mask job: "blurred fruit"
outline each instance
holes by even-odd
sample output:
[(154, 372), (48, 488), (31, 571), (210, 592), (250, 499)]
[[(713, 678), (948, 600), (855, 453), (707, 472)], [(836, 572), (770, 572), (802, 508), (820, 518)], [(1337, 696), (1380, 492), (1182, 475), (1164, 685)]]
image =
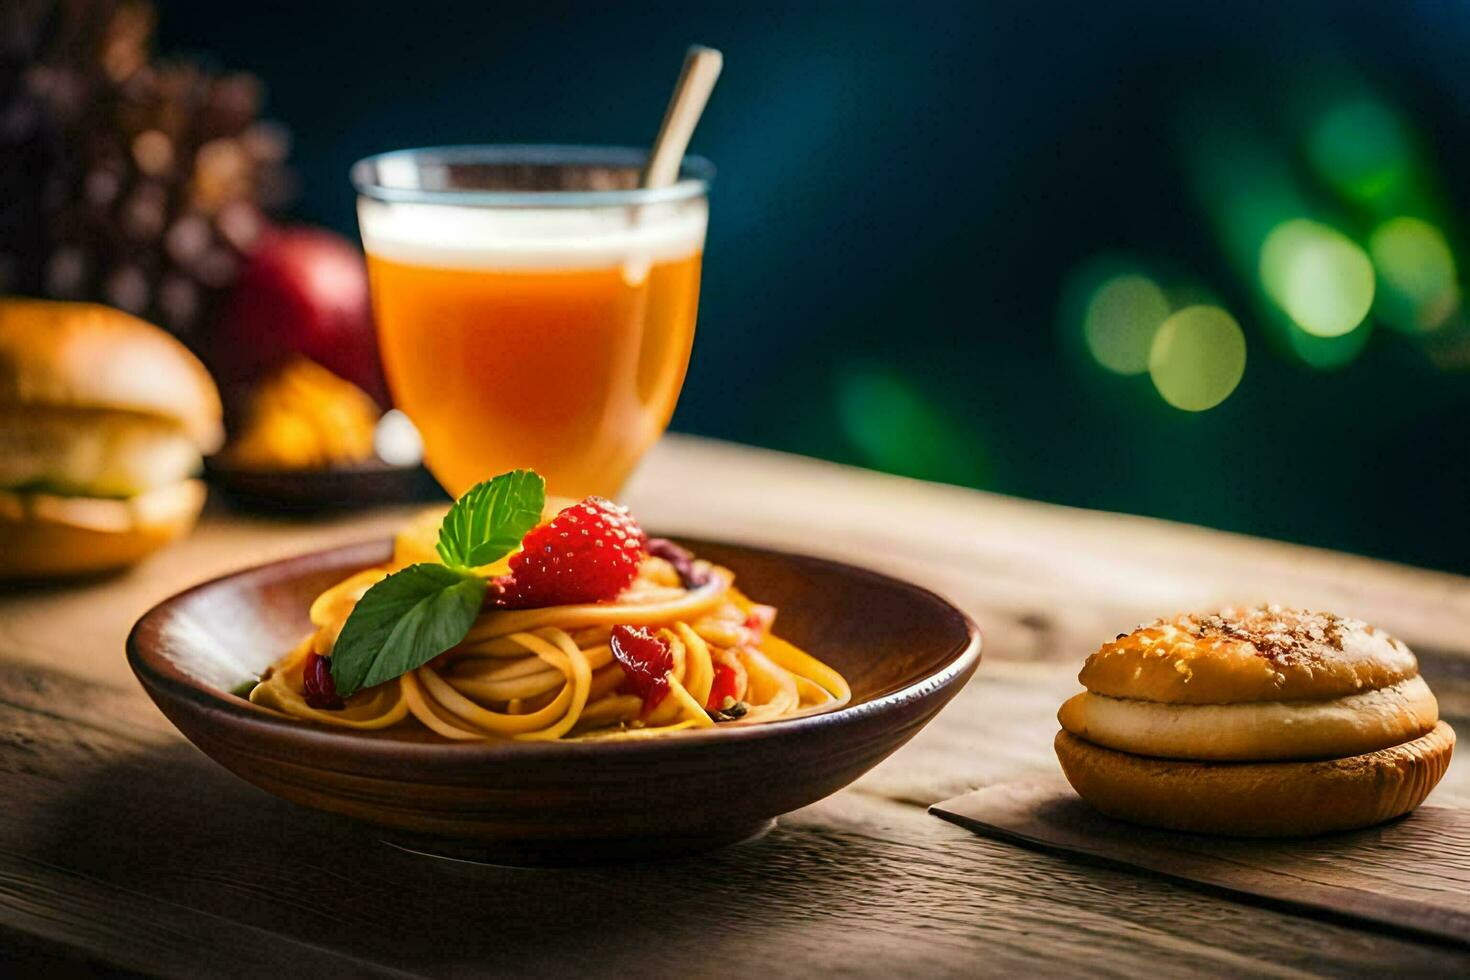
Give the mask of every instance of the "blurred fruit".
[(365, 258), (346, 238), (324, 229), (305, 227), (272, 228), (262, 236), (224, 306), (210, 346), (209, 359), (217, 374), (231, 384), (253, 381), (279, 368), (294, 355), (304, 356), (370, 394), (380, 405), (387, 402), (370, 310)]
[(232, 465), (263, 470), (318, 469), (363, 462), (374, 458), (374, 431), (379, 415), (378, 407), (361, 389), (306, 358), (293, 356), (254, 389), (245, 411), (245, 423), (240, 433), (225, 449), (224, 456)]
[(204, 346), (215, 306), (232, 284), (267, 215), (290, 197), (292, 180), (284, 164), (289, 141), (281, 126), (257, 119), (264, 93), (259, 79), (245, 73), (220, 74), (188, 61), (159, 62), (152, 57), (153, 8), (138, 0), (0, 0), (0, 292), (103, 302), (162, 325), (197, 350)]

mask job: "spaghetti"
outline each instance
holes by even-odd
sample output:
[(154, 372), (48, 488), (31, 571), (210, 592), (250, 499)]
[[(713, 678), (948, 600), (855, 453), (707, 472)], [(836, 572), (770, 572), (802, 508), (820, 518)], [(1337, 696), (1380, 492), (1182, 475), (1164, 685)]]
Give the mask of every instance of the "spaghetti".
[[(483, 608), (461, 643), (393, 680), (360, 691), (331, 708), (312, 706), (305, 675), (313, 657), (329, 657), (355, 605), (370, 588), (404, 564), (402, 539), (392, 565), (360, 571), (318, 596), (310, 611), (314, 631), (261, 678), (249, 700), (295, 718), (362, 731), (419, 725), (446, 739), (459, 741), (639, 738), (728, 724), (747, 725), (838, 707), (850, 700), (850, 687), (839, 673), (771, 632), (775, 608), (754, 603), (736, 588), (731, 571), (699, 560), (681, 569), (662, 557), (645, 555), (631, 584), (614, 601), (523, 609)], [(647, 691), (638, 691), (640, 678), (619, 649), (620, 638), (640, 637), (666, 658), (666, 668), (656, 670)]]

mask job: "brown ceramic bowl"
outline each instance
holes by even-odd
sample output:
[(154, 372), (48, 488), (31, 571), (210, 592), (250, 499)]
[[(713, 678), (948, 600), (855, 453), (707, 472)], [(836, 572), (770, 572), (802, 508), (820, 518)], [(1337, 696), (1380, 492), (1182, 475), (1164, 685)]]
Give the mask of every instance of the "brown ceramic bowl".
[(323, 469), (276, 470), (239, 466), (217, 456), (205, 458), (206, 479), (224, 494), (235, 507), (246, 510), (313, 512), (338, 510), (419, 500), (448, 500), (425, 467), (393, 465), (377, 459)]
[(307, 554), (209, 581), (158, 604), (138, 621), (126, 642), (130, 665), (155, 704), (198, 748), (247, 781), (289, 800), (379, 826), (397, 843), (431, 852), (512, 863), (559, 863), (687, 852), (743, 839), (764, 829), (774, 817), (818, 800), (853, 781), (907, 741), (956, 694), (980, 663), (980, 634), (967, 616), (929, 591), (877, 573), (826, 560), (728, 544), (686, 540), (695, 553), (732, 568), (747, 594), (779, 606), (779, 632), (843, 672), (854, 690), (853, 702), (842, 709), (760, 725), (683, 733), (659, 739), (578, 743), (447, 743), (410, 729), (356, 734), (283, 718), (230, 693), (277, 659), (309, 630), (308, 606), (320, 591), (358, 569), (387, 560), (390, 544), (375, 542)]

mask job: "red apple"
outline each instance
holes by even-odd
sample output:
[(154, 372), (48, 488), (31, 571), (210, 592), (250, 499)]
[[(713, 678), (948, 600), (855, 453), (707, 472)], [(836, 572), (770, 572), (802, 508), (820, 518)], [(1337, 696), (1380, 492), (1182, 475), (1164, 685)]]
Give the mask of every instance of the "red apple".
[(242, 273), (223, 306), (212, 344), (216, 372), (228, 380), (249, 381), (269, 371), (293, 354), (304, 355), (365, 390), (381, 404), (387, 404), (370, 307), (366, 266), (361, 252), (344, 237), (324, 229), (300, 226), (269, 229), (248, 257)]

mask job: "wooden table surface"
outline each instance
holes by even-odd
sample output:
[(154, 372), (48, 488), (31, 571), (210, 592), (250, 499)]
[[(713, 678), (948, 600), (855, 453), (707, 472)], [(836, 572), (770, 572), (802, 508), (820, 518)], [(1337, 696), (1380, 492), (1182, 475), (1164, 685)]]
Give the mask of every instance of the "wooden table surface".
[[(647, 527), (777, 545), (866, 563), (934, 587), (967, 608), (986, 633), (985, 659), (975, 679), (927, 730), (850, 789), (785, 818), (762, 840), (683, 862), (569, 870), (514, 870), (421, 858), (383, 846), (370, 830), (278, 801), (220, 769), (179, 737), (134, 684), (121, 648), (130, 623), (152, 603), (204, 577), (295, 552), (387, 533), (406, 513), (402, 508), (306, 521), (211, 513), (191, 538), (127, 574), (88, 583), (0, 593), (0, 967), (102, 966), (162, 974), (441, 974), (503, 971), (539, 977), (615, 973), (706, 975), (1227, 974), (1468, 973), (1470, 959), (1455, 949), (1258, 907), (1142, 875), (1097, 867), (976, 837), (925, 813), (927, 804), (1000, 779), (1056, 769), (1050, 746), (1057, 704), (1076, 689), (1077, 666), (1101, 640), (1161, 614), (1231, 601), (1269, 600), (1327, 608), (1379, 623), (1414, 646), (1449, 715), (1464, 718), (1470, 705), (1470, 579), (1162, 522), (1085, 512), (925, 484), (687, 437), (668, 437), (649, 458), (626, 496)], [(1470, 806), (1470, 765), (1459, 763), (1431, 799)]]

